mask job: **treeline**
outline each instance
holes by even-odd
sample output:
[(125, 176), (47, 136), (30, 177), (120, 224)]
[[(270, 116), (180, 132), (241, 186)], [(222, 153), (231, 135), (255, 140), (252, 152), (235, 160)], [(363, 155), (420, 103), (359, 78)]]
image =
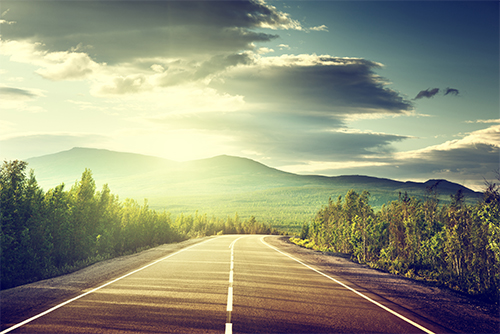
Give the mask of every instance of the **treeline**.
[(224, 219), (210, 218), (205, 215), (179, 215), (174, 221), (169, 213), (154, 211), (148, 207), (147, 200), (142, 206), (130, 198), (120, 202), (118, 196), (112, 194), (106, 184), (98, 192), (89, 168), (84, 171), (80, 180), (67, 191), (64, 184), (44, 192), (38, 185), (33, 171), (26, 173), (27, 163), (22, 161), (13, 161), (3, 163), (0, 172), (0, 227), (1, 261), (0, 288), (3, 289), (69, 272), (106, 258), (132, 253), (148, 247), (214, 234), (253, 233), (277, 234), (279, 232), (265, 224), (257, 222), (254, 217), (243, 221), (237, 217)]
[(500, 188), (496, 183), (488, 184), (483, 199), (474, 205), (466, 204), (460, 191), (451, 197), (451, 203), (441, 206), (435, 192), (429, 191), (425, 199), (418, 199), (404, 195), (398, 200), (385, 205), (376, 213), (369, 204), (369, 194), (366, 190), (359, 194), (351, 189), (343, 200), (341, 196), (335, 202), (330, 199), (327, 205), (318, 212), (311, 224), (303, 224), (300, 239), (293, 240), (300, 245), (323, 251), (339, 252), (350, 254), (353, 259), (361, 263), (366, 263), (373, 267), (414, 278), (429, 280), (446, 285), (457, 290), (498, 302), (500, 285)]

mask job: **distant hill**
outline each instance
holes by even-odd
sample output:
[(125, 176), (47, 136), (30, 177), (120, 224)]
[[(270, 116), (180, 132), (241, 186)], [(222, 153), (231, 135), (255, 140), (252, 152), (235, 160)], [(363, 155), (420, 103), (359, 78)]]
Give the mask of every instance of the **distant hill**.
[(481, 195), (463, 186), (444, 180), (430, 180), (424, 183), (398, 181), (373, 177), (355, 175), (330, 177), (313, 175), (299, 175), (278, 170), (249, 159), (224, 155), (211, 158), (186, 162), (176, 162), (156, 157), (98, 149), (84, 148), (75, 148), (58, 153), (27, 159), (28, 167), (33, 169), (41, 187), (47, 190), (63, 183), (70, 187), (79, 180), (85, 168), (91, 169), (98, 188), (107, 183), (113, 193), (119, 195), (121, 199), (129, 197), (141, 201), (147, 197), (151, 207), (158, 209), (165, 209), (173, 214), (198, 212), (218, 216), (233, 215), (237, 213), (243, 218), (253, 215), (260, 219), (272, 222), (276, 225), (294, 226), (312, 218), (319, 208), (327, 203), (329, 196), (333, 199), (345, 195), (350, 188), (357, 191), (368, 190), (371, 194), (370, 204), (376, 207), (393, 200), (397, 200), (400, 193), (406, 192), (414, 196), (424, 196), (427, 188), (434, 187), (443, 200), (449, 199), (449, 195), (456, 193), (460, 189), (464, 195), (473, 200)]

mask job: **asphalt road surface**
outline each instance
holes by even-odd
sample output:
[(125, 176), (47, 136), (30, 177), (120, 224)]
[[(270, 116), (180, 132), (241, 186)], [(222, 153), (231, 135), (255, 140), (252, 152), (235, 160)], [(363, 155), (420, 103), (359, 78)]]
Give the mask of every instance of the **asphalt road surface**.
[(364, 291), (353, 290), (348, 284), (317, 270), (266, 243), (266, 237), (255, 235), (230, 235), (212, 238), (176, 252), (87, 292), (77, 297), (3, 331), (2, 333), (187, 333), (423, 333), (442, 332), (443, 329), (418, 317), (396, 305)]

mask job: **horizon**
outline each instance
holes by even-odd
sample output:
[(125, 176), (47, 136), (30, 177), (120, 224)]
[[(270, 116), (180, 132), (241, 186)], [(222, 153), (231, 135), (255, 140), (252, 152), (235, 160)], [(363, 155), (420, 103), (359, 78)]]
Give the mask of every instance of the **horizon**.
[(484, 181), (496, 180), (500, 162), (499, 48), (499, 3), (495, 1), (469, 2), (374, 2), (302, 1), (175, 2), (169, 1), (62, 2), (12, 1), (3, 1), (0, 13), (1, 38), (0, 43), (0, 159), (9, 160), (33, 158), (81, 147), (152, 156), (178, 162), (198, 160), (224, 155), (246, 158), (283, 171), (301, 175), (363, 175), (401, 181), (423, 182), (433, 179), (444, 179), (478, 191), (484, 188)]
[[(380, 177), (363, 174), (345, 174), (333, 175), (311, 174), (304, 174), (289, 172), (273, 167), (252, 159), (245, 157), (224, 154), (200, 159), (179, 161), (167, 159), (151, 155), (121, 151), (116, 151), (105, 149), (86, 147), (74, 147), (70, 149), (50, 154), (23, 159), (27, 161), (32, 159), (36, 159), (59, 154), (75, 150), (76, 149), (105, 151), (115, 153), (123, 154), (140, 155), (146, 157), (158, 158), (167, 161), (176, 163), (193, 162), (213, 159), (221, 157), (225, 157), (249, 160), (261, 164), (268, 168), (279, 170), (279, 171), (301, 176), (319, 176), (332, 178), (339, 177), (349, 177), (353, 176), (360, 177), (374, 178), (383, 180), (396, 181), (404, 183), (410, 183), (412, 182), (425, 184), (425, 183), (433, 181), (444, 181), (461, 185), (476, 192), (483, 192), (484, 188), (476, 189), (471, 188), (459, 183), (444, 179), (429, 179), (421, 181), (392, 179), (387, 177)], [(28, 170), (30, 167), (28, 162), (28, 164)], [(35, 177), (36, 175), (36, 169), (35, 171)]]

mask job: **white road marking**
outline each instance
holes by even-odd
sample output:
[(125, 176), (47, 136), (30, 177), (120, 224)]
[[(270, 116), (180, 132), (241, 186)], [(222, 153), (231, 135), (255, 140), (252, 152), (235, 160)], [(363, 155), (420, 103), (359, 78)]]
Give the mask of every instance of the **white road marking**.
[(270, 245), (264, 241), (264, 237), (260, 237), (260, 241), (264, 244), (278, 252), (286, 256), (308, 268), (340, 285), (383, 309), (388, 312), (394, 315), (417, 328), (429, 334), (436, 334), (428, 329), (411, 320), (374, 300), (339, 281), (328, 275), (308, 265), (288, 254)]
[(227, 310), (228, 312), (232, 312), (233, 308), (233, 287), (229, 287), (228, 290), (227, 306)]
[(225, 334), (232, 334), (232, 330), (231, 313), (233, 309), (233, 288), (234, 266), (234, 247), (235, 243), (240, 239), (244, 237), (242, 236), (233, 241), (229, 246), (230, 250), (231, 250), (230, 261), (229, 284), (228, 290), (227, 307), (226, 309), (227, 313), (227, 318), (225, 330)]
[(4, 334), (9, 332), (22, 326), (37, 319), (54, 311), (70, 303), (99, 290), (122, 279), (143, 270), (160, 262), (164, 260), (174, 256), (184, 251), (207, 242), (215, 239), (210, 239), (190, 246), (182, 249), (176, 252), (166, 256), (147, 265), (124, 275), (89, 291), (75, 297), (53, 307), (41, 313), (23, 321), (8, 328), (1, 332), (0, 334)]

